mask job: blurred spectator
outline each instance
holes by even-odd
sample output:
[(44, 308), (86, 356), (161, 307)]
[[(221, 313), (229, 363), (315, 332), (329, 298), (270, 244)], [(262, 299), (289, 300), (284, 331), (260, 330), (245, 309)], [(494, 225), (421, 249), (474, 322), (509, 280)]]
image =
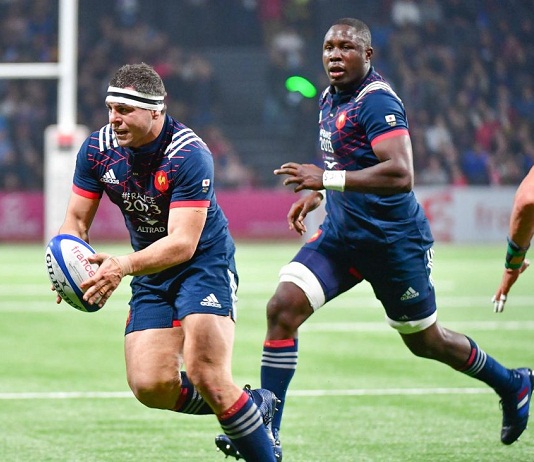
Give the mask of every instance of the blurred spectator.
[(434, 116), (434, 120), (433, 124), (426, 127), (425, 136), (426, 145), (431, 153), (436, 153), (444, 151), (452, 142), (452, 137), (446, 122), (445, 117), (442, 113), (439, 113)]
[(421, 24), (422, 18), (420, 7), (418, 5), (414, 0), (394, 0), (391, 9), (391, 17), (393, 24), (400, 27), (409, 26), (417, 26)]
[(427, 163), (421, 170), (416, 179), (417, 184), (434, 186), (445, 185), (450, 183), (448, 174), (445, 168), (443, 167), (439, 158), (435, 156), (429, 156), (427, 159)]
[(254, 184), (254, 175), (251, 169), (244, 165), (231, 142), (225, 136), (219, 127), (213, 125), (205, 128), (205, 130), (200, 132), (203, 139), (210, 148), (214, 159), (216, 187), (224, 189), (242, 189), (251, 188)]
[(475, 142), (472, 148), (469, 149), (462, 153), (461, 163), (462, 169), (469, 183), (473, 185), (491, 185), (493, 176), (492, 171), (491, 159), (488, 151), (484, 150), (482, 146), (479, 143)]

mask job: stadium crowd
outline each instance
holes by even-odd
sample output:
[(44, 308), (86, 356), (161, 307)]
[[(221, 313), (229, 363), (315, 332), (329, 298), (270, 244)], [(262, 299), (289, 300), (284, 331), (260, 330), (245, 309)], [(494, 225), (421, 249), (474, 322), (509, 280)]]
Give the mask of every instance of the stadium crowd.
[[(225, 108), (221, 106), (218, 77), (204, 51), (220, 47), (257, 47), (264, 50), (269, 61), (262, 124), (276, 136), (288, 139), (299, 133), (300, 147), (314, 161), (317, 102), (285, 92), (284, 82), (289, 75), (300, 74), (310, 79), (320, 92), (325, 87), (324, 72), (316, 67), (326, 23), (341, 16), (358, 16), (369, 24), (373, 33), (374, 65), (393, 85), (409, 111), (417, 184), (490, 185), (518, 185), (534, 162), (534, 21), (529, 0), (470, 0), (362, 0), (355, 11), (352, 0), (188, 0), (142, 2), (138, 0), (118, 0), (111, 4), (103, 0), (79, 0), (78, 122), (94, 130), (108, 122), (103, 97), (111, 69), (123, 63), (144, 61), (154, 66), (166, 82), (169, 110), (204, 137), (213, 148), (219, 187), (260, 186), (272, 171), (255, 171), (252, 154), (243, 152), (224, 130)], [(0, 190), (40, 190), (43, 186), (43, 130), (56, 122), (57, 92), (55, 80), (17, 79), (0, 81)], [(58, 0), (0, 0), (0, 63), (57, 61), (57, 22)], [(288, 153), (296, 146), (288, 144)]]

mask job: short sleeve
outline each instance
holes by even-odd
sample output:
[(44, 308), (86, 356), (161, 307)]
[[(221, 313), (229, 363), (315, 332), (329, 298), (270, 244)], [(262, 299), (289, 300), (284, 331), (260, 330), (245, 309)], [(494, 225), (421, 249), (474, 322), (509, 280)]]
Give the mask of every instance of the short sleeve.
[(408, 124), (404, 107), (401, 101), (391, 93), (384, 91), (379, 91), (368, 94), (363, 101), (360, 109), (359, 120), (367, 135), (367, 137), (371, 143), (377, 137), (391, 131), (400, 129), (407, 130)]

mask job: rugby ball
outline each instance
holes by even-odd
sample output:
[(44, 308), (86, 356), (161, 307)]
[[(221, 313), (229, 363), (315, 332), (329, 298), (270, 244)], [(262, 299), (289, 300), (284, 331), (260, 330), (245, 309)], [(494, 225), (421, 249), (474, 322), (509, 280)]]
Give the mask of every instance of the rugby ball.
[(51, 239), (46, 248), (45, 255), (47, 269), (49, 277), (58, 295), (67, 303), (78, 310), (85, 312), (94, 312), (101, 308), (97, 305), (92, 305), (83, 300), (83, 292), (80, 288), (80, 283), (95, 275), (99, 265), (88, 262), (87, 257), (95, 253), (94, 249), (83, 240), (75, 236), (67, 234), (59, 234)]

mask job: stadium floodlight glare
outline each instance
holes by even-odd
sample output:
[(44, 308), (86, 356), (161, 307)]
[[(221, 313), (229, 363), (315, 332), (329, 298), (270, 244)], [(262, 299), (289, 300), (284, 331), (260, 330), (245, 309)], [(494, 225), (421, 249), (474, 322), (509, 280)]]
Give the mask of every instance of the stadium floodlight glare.
[(299, 92), (303, 97), (308, 98), (314, 98), (317, 93), (315, 86), (307, 79), (301, 76), (296, 75), (288, 78), (285, 83), (286, 89), (290, 92)]

